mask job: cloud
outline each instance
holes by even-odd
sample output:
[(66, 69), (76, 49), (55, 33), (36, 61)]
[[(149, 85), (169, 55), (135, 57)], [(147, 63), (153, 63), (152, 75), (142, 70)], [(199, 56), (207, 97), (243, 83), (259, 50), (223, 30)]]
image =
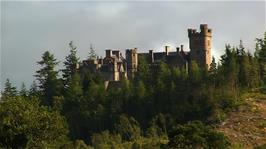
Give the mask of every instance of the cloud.
[(36, 61), (40, 60), (42, 53), (46, 50), (50, 50), (61, 62), (68, 53), (68, 42), (73, 40), (78, 49), (78, 55), (83, 59), (86, 59), (91, 42), (97, 50), (98, 54), (104, 56), (104, 49), (117, 49), (123, 51), (128, 48), (138, 47), (141, 52), (147, 51), (150, 49), (157, 51), (162, 51), (165, 44), (170, 44), (173, 46), (185, 45), (185, 49), (189, 49), (188, 45), (187, 28), (199, 28), (199, 23), (208, 23), (209, 27), (213, 29), (213, 45), (214, 53), (217, 57), (222, 54), (226, 43), (238, 45), (241, 38), (244, 42), (244, 45), (250, 50), (254, 49), (254, 39), (262, 36), (265, 29), (265, 2), (261, 1), (251, 2), (247, 1), (239, 2), (233, 2), (223, 1), (215, 2), (205, 1), (207, 2), (182, 1), (176, 2), (172, 1), (164, 2), (160, 1), (152, 2), (132, 2), (111, 2), (81, 1), (77, 2), (71, 1), (43, 2), (11, 2), (3, 1), (1, 8), (1, 40), (2, 44), (1, 49), (2, 54), (1, 61), (2, 66), (1, 75), (1, 83), (7, 78), (10, 78), (17, 87), (24, 81), (28, 87), (34, 79), (32, 76), (38, 68)]

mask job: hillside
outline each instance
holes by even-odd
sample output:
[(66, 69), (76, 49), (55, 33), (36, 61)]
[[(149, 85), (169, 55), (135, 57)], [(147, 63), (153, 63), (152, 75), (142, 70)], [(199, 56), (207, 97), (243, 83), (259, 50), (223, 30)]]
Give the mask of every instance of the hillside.
[(236, 111), (230, 112), (224, 122), (219, 125), (218, 127), (218, 131), (223, 132), (229, 139), (232, 143), (235, 148), (247, 148), (247, 149), (255, 147), (266, 143), (266, 94), (256, 93), (248, 93), (242, 96), (243, 102)]

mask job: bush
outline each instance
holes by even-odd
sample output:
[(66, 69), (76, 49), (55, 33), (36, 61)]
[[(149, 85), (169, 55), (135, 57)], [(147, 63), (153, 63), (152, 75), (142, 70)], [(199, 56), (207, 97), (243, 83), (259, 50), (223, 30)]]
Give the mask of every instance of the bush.
[(213, 130), (209, 127), (205, 126), (202, 122), (198, 121), (193, 121), (195, 122), (190, 122), (184, 125), (178, 125), (171, 130), (169, 134), (169, 140), (168, 147), (172, 149), (183, 149), (208, 148), (223, 149), (228, 148), (230, 144), (225, 136), (221, 133), (217, 132)]
[(7, 148), (40, 148), (44, 147), (53, 148), (58, 148), (68, 142), (67, 137), (68, 130), (64, 119), (58, 112), (54, 111), (49, 111), (47, 107), (41, 106), (39, 105), (39, 101), (36, 99), (32, 100), (26, 99), (19, 97), (0, 101), (0, 147)]

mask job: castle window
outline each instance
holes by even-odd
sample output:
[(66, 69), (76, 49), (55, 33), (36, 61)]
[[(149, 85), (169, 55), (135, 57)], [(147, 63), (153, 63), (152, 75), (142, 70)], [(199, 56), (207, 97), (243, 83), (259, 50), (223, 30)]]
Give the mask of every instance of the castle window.
[(208, 40), (208, 46), (210, 46), (210, 40)]

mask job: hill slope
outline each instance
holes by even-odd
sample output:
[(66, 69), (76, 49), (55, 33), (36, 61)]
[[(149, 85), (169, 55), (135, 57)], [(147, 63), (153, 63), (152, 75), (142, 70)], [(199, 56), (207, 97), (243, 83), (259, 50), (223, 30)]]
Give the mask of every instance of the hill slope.
[(237, 146), (240, 148), (248, 148), (246, 149), (252, 148), (256, 146), (261, 145), (266, 143), (266, 94), (256, 93), (248, 93), (243, 96), (243, 103), (239, 106), (238, 110), (229, 113), (228, 116), (225, 121), (218, 126), (218, 131), (223, 132), (229, 139), (231, 143), (232, 141), (233, 146)]

